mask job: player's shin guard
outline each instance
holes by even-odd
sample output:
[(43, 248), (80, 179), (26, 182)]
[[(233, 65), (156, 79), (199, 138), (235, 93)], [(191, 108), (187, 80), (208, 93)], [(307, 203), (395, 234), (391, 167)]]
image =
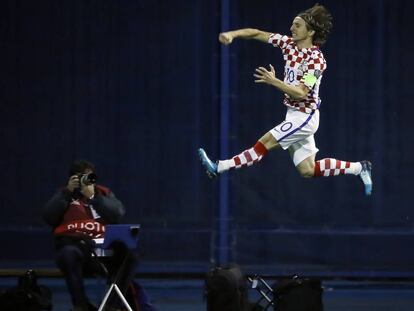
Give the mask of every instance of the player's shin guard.
[(315, 168), (314, 175), (315, 177), (322, 176), (334, 176), (348, 174), (359, 175), (361, 171), (362, 167), (360, 162), (355, 162), (343, 161), (335, 159), (330, 158), (326, 158), (315, 162)]
[(231, 159), (218, 161), (218, 173), (221, 173), (230, 169), (234, 168), (238, 169), (238, 168), (250, 166), (259, 161), (269, 152), (266, 148), (262, 143), (258, 141), (253, 147), (244, 151), (238, 155), (235, 156)]

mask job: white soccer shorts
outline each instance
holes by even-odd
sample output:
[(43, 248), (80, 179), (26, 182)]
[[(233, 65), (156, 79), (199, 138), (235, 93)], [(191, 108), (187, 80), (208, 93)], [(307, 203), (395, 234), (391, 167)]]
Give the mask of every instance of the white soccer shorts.
[(288, 108), (285, 120), (274, 128), (270, 130), (271, 135), (275, 138), (284, 150), (288, 149), (291, 157), (295, 165), (296, 166), (310, 156), (316, 154), (319, 150), (316, 146), (314, 137), (314, 133), (317, 131), (319, 124), (319, 109), (310, 114), (307, 114), (291, 108)]

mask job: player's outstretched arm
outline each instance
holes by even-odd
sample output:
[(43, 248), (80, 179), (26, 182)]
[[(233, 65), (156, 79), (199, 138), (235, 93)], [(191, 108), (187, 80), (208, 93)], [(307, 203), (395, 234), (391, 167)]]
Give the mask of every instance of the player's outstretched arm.
[(239, 29), (237, 30), (220, 33), (219, 38), (219, 40), (222, 44), (227, 45), (231, 44), (233, 40), (237, 38), (242, 39), (254, 39), (262, 42), (267, 43), (270, 35), (271, 33), (263, 31), (256, 29), (248, 28), (244, 28), (246, 29)]

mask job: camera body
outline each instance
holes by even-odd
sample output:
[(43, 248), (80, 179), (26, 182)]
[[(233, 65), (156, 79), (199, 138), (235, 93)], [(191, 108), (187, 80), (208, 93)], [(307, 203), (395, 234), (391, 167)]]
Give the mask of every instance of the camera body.
[(81, 185), (90, 185), (96, 183), (97, 177), (97, 175), (93, 173), (90, 173), (86, 174), (79, 174), (78, 176), (80, 184)]

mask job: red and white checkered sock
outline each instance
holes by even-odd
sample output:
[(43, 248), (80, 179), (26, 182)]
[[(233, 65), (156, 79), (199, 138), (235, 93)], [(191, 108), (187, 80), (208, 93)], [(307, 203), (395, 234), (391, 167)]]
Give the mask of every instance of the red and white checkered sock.
[(358, 175), (362, 171), (362, 167), (360, 162), (353, 162), (343, 161), (335, 159), (330, 158), (326, 158), (315, 162), (315, 168), (314, 175), (315, 177), (320, 176), (334, 176), (348, 174)]
[(260, 161), (268, 152), (266, 148), (262, 143), (258, 141), (253, 147), (244, 151), (238, 155), (234, 156), (232, 159), (224, 160), (220, 160), (218, 163), (218, 168), (217, 170), (219, 174), (230, 169), (234, 168), (238, 169), (239, 168), (253, 165), (255, 163)]

